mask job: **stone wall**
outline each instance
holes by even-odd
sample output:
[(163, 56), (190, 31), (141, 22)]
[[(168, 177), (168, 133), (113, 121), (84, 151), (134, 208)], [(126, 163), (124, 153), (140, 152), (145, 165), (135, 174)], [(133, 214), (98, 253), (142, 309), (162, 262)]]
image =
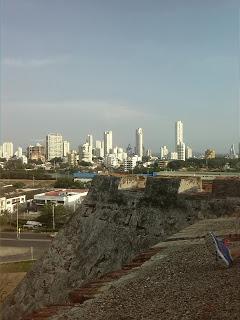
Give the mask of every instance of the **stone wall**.
[[(155, 244), (200, 218), (210, 214), (213, 210), (213, 202), (206, 200), (192, 200), (188, 194), (178, 192), (181, 185), (181, 178), (148, 178), (144, 192), (137, 189), (120, 190), (121, 177), (97, 176), (84, 202), (53, 241), (47, 252), (34, 265), (32, 269), (5, 302), (2, 311), (2, 320), (15, 320), (20, 319), (22, 314), (26, 314), (47, 304), (60, 304), (68, 301), (68, 293), (91, 279), (95, 279), (108, 272), (119, 269), (141, 251)], [(224, 208), (219, 202), (216, 211), (217, 215), (228, 213), (228, 208)]]
[(146, 178), (141, 176), (132, 175), (129, 175), (121, 177), (118, 187), (118, 189), (124, 189), (141, 188), (145, 188), (146, 182)]

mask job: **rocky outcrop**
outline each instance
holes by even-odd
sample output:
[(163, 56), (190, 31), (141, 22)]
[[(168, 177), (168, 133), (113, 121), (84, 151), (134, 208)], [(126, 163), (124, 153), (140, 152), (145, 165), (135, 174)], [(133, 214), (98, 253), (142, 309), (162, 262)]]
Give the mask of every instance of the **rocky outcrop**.
[[(48, 250), (35, 264), (25, 278), (6, 301), (3, 306), (2, 315), (2, 320), (15, 319), (20, 319), (22, 315), (49, 304), (59, 304), (68, 302), (68, 295), (70, 291), (82, 285), (91, 279), (95, 279), (108, 272), (119, 269), (141, 251), (162, 240), (203, 216), (210, 213), (212, 200), (206, 199), (196, 200), (186, 196), (188, 191), (199, 186), (199, 182), (192, 180), (185, 181), (179, 178), (148, 178), (145, 189), (136, 189), (126, 188), (128, 181), (123, 182), (120, 177), (99, 176), (95, 179), (86, 199), (77, 212), (73, 215), (64, 228), (60, 231)], [(218, 215), (226, 213), (219, 203)]]
[(234, 178), (230, 178), (226, 179), (220, 178), (213, 180), (212, 187), (212, 192), (215, 197), (240, 197), (240, 178), (236, 178), (238, 177)]

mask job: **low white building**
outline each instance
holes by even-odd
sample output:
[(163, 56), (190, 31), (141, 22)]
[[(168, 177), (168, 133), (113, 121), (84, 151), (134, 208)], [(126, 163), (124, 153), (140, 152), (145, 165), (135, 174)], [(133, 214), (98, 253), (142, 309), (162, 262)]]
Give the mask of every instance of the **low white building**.
[(51, 204), (67, 206), (72, 208), (75, 210), (76, 207), (81, 204), (81, 203), (86, 196), (88, 192), (88, 189), (59, 189), (61, 190), (56, 190), (48, 192), (35, 195), (34, 196), (34, 201), (37, 206), (43, 206), (47, 204)]
[(1, 197), (0, 200), (0, 214), (1, 214), (6, 211), (10, 212), (8, 213), (12, 213), (16, 211), (17, 211), (18, 204), (19, 205), (24, 204), (26, 201), (26, 195), (18, 195), (14, 197)]

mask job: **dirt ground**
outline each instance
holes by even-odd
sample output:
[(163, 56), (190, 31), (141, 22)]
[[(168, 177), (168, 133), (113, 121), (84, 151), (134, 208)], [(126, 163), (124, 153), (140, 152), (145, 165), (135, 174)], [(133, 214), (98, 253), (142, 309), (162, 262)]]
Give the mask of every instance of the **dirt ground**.
[(26, 273), (24, 272), (19, 272), (15, 273), (0, 273), (0, 304), (2, 303), (9, 293), (11, 293), (21, 280), (22, 280)]
[(34, 188), (47, 187), (52, 187), (55, 181), (56, 180), (34, 180), (34, 183), (33, 180), (21, 179), (0, 179), (0, 188), (5, 185), (18, 183), (19, 182), (24, 183), (26, 187)]

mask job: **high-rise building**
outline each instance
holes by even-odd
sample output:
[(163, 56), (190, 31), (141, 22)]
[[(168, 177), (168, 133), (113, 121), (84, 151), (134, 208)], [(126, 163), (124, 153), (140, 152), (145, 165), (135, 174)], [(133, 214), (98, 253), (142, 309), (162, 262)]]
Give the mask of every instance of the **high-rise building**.
[(63, 138), (61, 134), (57, 133), (52, 133), (54, 134), (48, 134), (46, 137), (46, 150), (47, 160), (50, 160), (57, 157), (58, 158), (62, 158), (63, 156)]
[(108, 168), (112, 168), (120, 166), (118, 164), (118, 162), (117, 155), (115, 154), (107, 154), (104, 158), (104, 165)]
[(178, 160), (178, 153), (176, 152), (170, 152), (168, 155), (169, 160)]
[(180, 120), (175, 123), (175, 142), (176, 152), (177, 150), (177, 146), (181, 143), (183, 143), (183, 125), (182, 120), (181, 122)]
[(0, 145), (0, 158), (4, 157), (3, 156), (3, 152), (2, 145)]
[(70, 143), (67, 141), (63, 141), (63, 157), (67, 157), (67, 154), (70, 153)]
[(110, 149), (112, 149), (112, 131), (105, 131), (104, 134), (104, 155), (105, 157), (108, 153), (109, 155)]
[(177, 145), (177, 148), (178, 160), (182, 160), (185, 161), (185, 151), (186, 153), (185, 148), (186, 150), (185, 146), (185, 143), (181, 142)]
[(90, 162), (92, 162), (92, 148), (86, 141), (86, 143), (80, 146), (79, 147), (79, 161)]
[(138, 156), (134, 155), (136, 156), (128, 157), (124, 160), (124, 171), (126, 172), (130, 172), (136, 167), (138, 160)]
[(9, 159), (9, 158), (13, 157), (13, 143), (11, 142), (4, 142), (2, 148), (3, 158)]
[(147, 149), (146, 154), (146, 156), (151, 158), (152, 157), (152, 153), (151, 149)]
[(27, 155), (28, 159), (33, 160), (39, 161), (37, 160), (39, 160), (43, 162), (45, 161), (45, 150), (44, 146), (43, 146), (38, 143), (34, 146), (29, 146), (27, 149)]
[(211, 149), (207, 149), (205, 152), (205, 159), (214, 159), (216, 157), (216, 153), (215, 150)]
[(21, 158), (23, 155), (23, 151), (22, 147), (18, 147), (17, 152), (16, 150), (15, 155), (17, 158)]
[(68, 164), (73, 167), (77, 166), (77, 159), (78, 161), (77, 156), (77, 151), (75, 150), (73, 150), (67, 154)]
[(160, 159), (162, 160), (166, 160), (168, 156), (169, 151), (168, 150), (167, 146), (162, 146), (160, 149)]
[(138, 155), (142, 160), (143, 154), (143, 130), (142, 128), (138, 128), (137, 130), (136, 128), (136, 155)]
[(95, 146), (96, 146), (94, 150), (93, 149), (94, 153), (94, 156), (99, 158), (99, 157), (103, 158), (104, 156), (104, 142), (99, 140), (96, 140)]
[(232, 159), (236, 159), (237, 157), (237, 155), (235, 151), (235, 147), (233, 143), (230, 148), (229, 154), (229, 158)]
[(103, 142), (100, 140), (96, 140), (95, 147), (98, 148), (102, 148), (103, 146)]
[(86, 141), (89, 145), (90, 146), (93, 148), (93, 136), (89, 134), (87, 137)]
[(193, 157), (193, 153), (191, 148), (188, 146), (187, 145), (185, 152), (185, 158), (188, 159), (192, 158)]

